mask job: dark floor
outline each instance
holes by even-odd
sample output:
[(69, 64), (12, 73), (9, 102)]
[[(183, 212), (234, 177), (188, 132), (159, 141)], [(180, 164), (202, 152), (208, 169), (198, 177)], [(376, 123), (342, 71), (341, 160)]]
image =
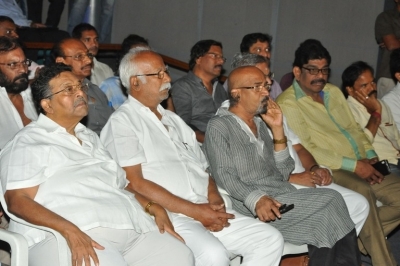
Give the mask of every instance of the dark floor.
[[(398, 264), (400, 265), (400, 228), (397, 228), (396, 230), (391, 233), (388, 237), (389, 243), (390, 243), (392, 252)], [(362, 261), (364, 266), (372, 266), (371, 261), (371, 259), (367, 256), (363, 256), (362, 254)], [(376, 266), (382, 266), (380, 265), (373, 265)]]

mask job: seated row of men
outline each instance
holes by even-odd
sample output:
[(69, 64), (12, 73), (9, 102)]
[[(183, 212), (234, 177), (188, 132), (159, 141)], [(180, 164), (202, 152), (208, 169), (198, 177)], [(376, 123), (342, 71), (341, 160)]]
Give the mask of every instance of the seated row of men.
[[(133, 230), (137, 234), (133, 242), (122, 248), (137, 253), (136, 241), (152, 232), (154, 238), (161, 237), (153, 231), (155, 226), (141, 210), (136, 200), (149, 212), (156, 215), (155, 221), (161, 232), (165, 230), (185, 242), (191, 251), (172, 238), (159, 243), (175, 250), (162, 250), (175, 255), (169, 257), (160, 253), (159, 259), (171, 258), (171, 265), (191, 265), (194, 256), (197, 265), (229, 265), (229, 252), (244, 256), (243, 265), (278, 265), (282, 251), (283, 239), (294, 244), (309, 244), (310, 265), (335, 265), (336, 261), (345, 261), (344, 265), (360, 265), (355, 238), (360, 231), (361, 244), (372, 257), (374, 265), (396, 265), (385, 237), (399, 225), (398, 176), (389, 175), (385, 179), (369, 165), (378, 159), (368, 140), (358, 131), (352, 132), (353, 120), (341, 127), (341, 121), (336, 121), (336, 130), (347, 136), (357, 135), (350, 142), (355, 151), (344, 156), (336, 143), (324, 143), (335, 146), (323, 155), (330, 156), (325, 164), (335, 170), (333, 178), (336, 182), (359, 192), (364, 196), (334, 184), (329, 169), (318, 164), (323, 161), (313, 149), (325, 147), (320, 144), (309, 144), (310, 136), (305, 137), (292, 122), (303, 121), (286, 113), (285, 102), (280, 102), (291, 88), (278, 99), (297, 137), (285, 123), (279, 106), (268, 98), (272, 83), (268, 60), (260, 56), (238, 55), (236, 68), (228, 78), (228, 90), (229, 103), (225, 103), (208, 125), (203, 135), (205, 156), (200, 149), (193, 132), (177, 115), (162, 108), (159, 103), (168, 97), (170, 78), (161, 57), (145, 47), (133, 49), (122, 60), (119, 71), (122, 84), (127, 88), (128, 100), (108, 119), (112, 111), (100, 91), (96, 95), (97, 86), (87, 86), (92, 62), (86, 46), (76, 39), (68, 39), (54, 45), (55, 62), (70, 65), (71, 69), (60, 66), (43, 69), (32, 86), (33, 101), (40, 114), (39, 119), (18, 133), (12, 142), (5, 147), (0, 159), (3, 189), (11, 212), (34, 224), (45, 225), (61, 232), (69, 243), (76, 241), (70, 233), (83, 237), (77, 228), (96, 241), (95, 251), (86, 243), (83, 248), (69, 244), (76, 261), (92, 257), (95, 262), (99, 260), (104, 264), (116, 265), (114, 259), (117, 254), (130, 265), (142, 260), (145, 265), (158, 264), (146, 257), (137, 258), (109, 243), (119, 243), (122, 239), (110, 239), (109, 235), (120, 237), (120, 230)], [(299, 97), (319, 94), (312, 103), (328, 104), (330, 92), (323, 94), (329, 72), (330, 56), (318, 41), (309, 40), (301, 44), (296, 55), (293, 86), (300, 86)], [(26, 104), (20, 92), (27, 89), (27, 67), (29, 63), (18, 44), (6, 38), (0, 38), (0, 67), (4, 80), (3, 86), (15, 119), (21, 121), (18, 130), (35, 118), (24, 117)], [(193, 73), (219, 72), (223, 61), (222, 46), (214, 41), (201, 41), (194, 46), (201, 49), (193, 54)], [(95, 197), (111, 197), (108, 201), (88, 196), (88, 209), (74, 199), (84, 177), (90, 184), (98, 182), (97, 176), (110, 179), (111, 188), (97, 183), (99, 191), (109, 191)], [(54, 247), (54, 239), (37, 231), (31, 236), (32, 265), (42, 265), (43, 253), (49, 246)], [(126, 190), (132, 193), (127, 196), (138, 212), (124, 216), (116, 213), (109, 217), (96, 216), (100, 208), (110, 204), (104, 202), (123, 201), (121, 210), (130, 205), (116, 195), (127, 194)], [(234, 210), (226, 209), (214, 183), (229, 192)], [(375, 118), (381, 120), (377, 101), (367, 92), (367, 106)], [(89, 124), (99, 135), (103, 125), (100, 144), (96, 135), (79, 123), (89, 112)], [(61, 191), (45, 190), (52, 181), (65, 183)], [(283, 203), (294, 204), (295, 208), (281, 216), (278, 209)], [(353, 84), (348, 84), (349, 94), (356, 99), (361, 99)], [(67, 211), (70, 207), (88, 215), (80, 219)], [(45, 159), (22, 156), (17, 153), (36, 154), (36, 147)], [(102, 116), (96, 103), (109, 108), (108, 115)], [(75, 181), (66, 178), (75, 171), (82, 171)], [(288, 183), (297, 184), (319, 189), (298, 189)], [(201, 82), (206, 93), (213, 95), (213, 90)], [(326, 112), (332, 118), (338, 110), (330, 111), (327, 104)], [(348, 108), (334, 104), (343, 112), (350, 113)], [(96, 169), (103, 163), (108, 164), (104, 171)], [(17, 225), (15, 230), (23, 233), (26, 229)], [(68, 203), (59, 203), (65, 197), (72, 200)], [(337, 165), (337, 156), (343, 159), (342, 165)], [(376, 198), (384, 204), (377, 209)], [(118, 190), (114, 198), (110, 196), (110, 191)], [(121, 216), (121, 222), (109, 219)], [(189, 123), (192, 128), (199, 132), (197, 127)], [(294, 115), (304, 115), (302, 110)], [(46, 193), (45, 200), (39, 193)], [(39, 211), (42, 215), (32, 217)], [(366, 179), (371, 185), (356, 176)], [(307, 130), (315, 130), (311, 125)], [(19, 158), (12, 160), (13, 154)], [(165, 209), (170, 215), (166, 218)], [(276, 220), (267, 224), (262, 222)], [(326, 117), (319, 122), (326, 122)]]
[[(296, 188), (288, 182), (295, 164), (288, 149), (280, 107), (267, 97), (271, 81), (268, 76), (269, 68), (266, 61), (260, 62), (264, 70), (251, 66), (243, 66), (232, 72), (228, 80), (231, 99), (229, 108), (223, 107), (214, 121), (217, 127), (206, 132), (215, 133), (205, 138), (206, 157), (199, 146), (194, 133), (180, 117), (158, 105), (168, 96), (171, 81), (161, 56), (147, 48), (134, 48), (124, 57), (119, 68), (121, 80), (129, 93), (128, 100), (110, 117), (101, 133), (101, 139), (91, 130), (78, 122), (90, 112), (90, 96), (87, 81), (72, 69), (79, 61), (73, 62), (71, 68), (64, 65), (68, 57), (89, 57), (73, 43), (76, 50), (66, 49), (59, 64), (41, 69), (32, 85), (32, 98), (39, 115), (38, 119), (19, 131), (1, 152), (0, 158), (2, 186), (9, 212), (33, 224), (49, 227), (61, 233), (66, 239), (75, 263), (111, 265), (171, 265), (229, 265), (229, 253), (243, 255), (243, 265), (278, 265), (283, 250), (283, 239), (294, 244), (308, 244), (311, 265), (336, 265), (340, 260), (346, 265), (361, 265), (356, 238), (368, 215), (368, 204), (363, 196), (332, 184), (332, 189)], [(4, 89), (11, 94), (27, 84), (27, 61), (18, 43), (8, 38), (0, 38), (0, 67), (8, 83)], [(52, 235), (22, 224), (11, 222), (10, 230), (22, 233), (30, 244), (30, 265), (58, 265), (57, 246)], [(329, 170), (314, 165), (313, 173), (308, 175), (312, 184), (330, 185), (331, 181)], [(230, 193), (234, 209), (226, 208), (215, 182)], [(282, 203), (294, 204), (295, 208), (282, 215), (278, 210)], [(150, 246), (157, 252), (143, 252)], [(77, 70), (86, 71), (85, 63)], [(145, 211), (156, 217), (153, 221)]]
[[(348, 67), (343, 74), (343, 94), (339, 89), (328, 83), (331, 59), (328, 51), (316, 40), (307, 40), (297, 49), (293, 66), (294, 79), (290, 88), (277, 97), (277, 102), (281, 107), (290, 127), (297, 135), (287, 134), (288, 140), (303, 144), (300, 154), (304, 151), (315, 157), (315, 161), (332, 169), (334, 181), (338, 184), (358, 192), (368, 199), (371, 210), (369, 216), (359, 238), (359, 245), (362, 252), (371, 256), (374, 265), (397, 265), (385, 237), (399, 225), (399, 167), (398, 163), (400, 143), (399, 132), (394, 122), (395, 118), (386, 104), (376, 98), (376, 87), (373, 76), (373, 69), (364, 62), (357, 62)], [(216, 97), (221, 88), (213, 82), (218, 75), (219, 66), (224, 62), (221, 43), (210, 40), (198, 42), (191, 50), (191, 73), (174, 83), (171, 90), (175, 110), (196, 132), (199, 142), (203, 142), (211, 123), (210, 121), (223, 99)], [(242, 51), (260, 54), (261, 47), (271, 48), (266, 34), (247, 34), (243, 39), (241, 46)], [(383, 181), (383, 176), (372, 165), (380, 160), (388, 160), (391, 173)], [(400, 51), (392, 54), (392, 74), (400, 73)], [(306, 185), (308, 179), (300, 176), (299, 181)], [(384, 207), (377, 207), (375, 203), (377, 199), (383, 203)], [(313, 171), (314, 164), (310, 164), (309, 172)], [(349, 95), (347, 103), (342, 94)], [(399, 101), (392, 94), (392, 102)], [(233, 97), (230, 90), (226, 98)], [(236, 68), (234, 59), (231, 67)], [(264, 53), (264, 57), (269, 58), (268, 54)], [(270, 76), (270, 72), (263, 74)], [(211, 165), (214, 160), (210, 160)]]

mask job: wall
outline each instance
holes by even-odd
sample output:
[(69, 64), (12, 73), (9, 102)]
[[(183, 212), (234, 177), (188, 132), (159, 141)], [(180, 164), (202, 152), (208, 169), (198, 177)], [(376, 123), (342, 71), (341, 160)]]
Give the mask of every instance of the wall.
[(124, 37), (131, 33), (135, 33), (147, 37), (152, 46), (161, 53), (188, 62), (190, 48), (197, 41), (201, 39), (212, 38), (222, 42), (224, 47), (224, 55), (229, 59), (225, 65), (226, 73), (230, 71), (230, 60), (234, 54), (239, 51), (239, 45), (242, 37), (247, 33), (260, 31), (270, 33), (274, 36), (272, 66), (278, 80), (284, 74), (291, 70), (295, 50), (301, 42), (308, 38), (318, 38), (330, 52), (332, 57), (332, 69), (331, 82), (340, 85), (340, 76), (345, 67), (357, 60), (364, 60), (375, 66), (377, 60), (378, 48), (374, 39), (374, 25), (375, 17), (383, 10), (384, 2), (377, 0), (352, 1), (344, 0), (329, 1), (313, 0), (232, 0), (228, 1), (218, 0), (165, 0), (120, 0), (116, 2), (112, 41), (118, 43), (122, 41)]
[[(224, 47), (224, 55), (229, 59), (225, 65), (227, 75), (230, 70), (230, 61), (234, 54), (239, 51), (239, 45), (242, 38), (247, 33), (260, 31), (273, 34), (272, 68), (278, 81), (284, 73), (290, 72), (295, 50), (301, 42), (308, 38), (314, 38), (319, 39), (332, 55), (332, 69), (331, 82), (340, 86), (340, 77), (343, 70), (351, 63), (357, 60), (363, 60), (375, 67), (377, 62), (378, 48), (374, 39), (374, 23), (376, 16), (384, 9), (384, 4), (389, 7), (393, 1), (368, 0), (358, 1), (339, 0), (333, 1), (311, 0), (175, 0), (116, 0), (115, 6), (112, 39), (112, 43), (120, 43), (129, 33), (135, 33), (146, 37), (154, 48), (161, 53), (188, 62), (190, 49), (195, 42), (202, 39), (211, 38), (222, 42)], [(66, 27), (67, 2), (60, 28)], [(174, 72), (175, 75), (182, 75), (182, 72)]]

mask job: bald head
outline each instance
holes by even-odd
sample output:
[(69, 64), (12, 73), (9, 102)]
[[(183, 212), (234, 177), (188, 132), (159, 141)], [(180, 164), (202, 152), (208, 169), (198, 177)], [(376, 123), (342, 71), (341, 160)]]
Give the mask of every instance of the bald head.
[(269, 94), (267, 89), (265, 89), (266, 79), (264, 73), (258, 68), (254, 66), (242, 66), (244, 67), (239, 67), (232, 71), (228, 78), (230, 109), (241, 106), (241, 107), (246, 109), (250, 113), (254, 114), (259, 113), (266, 110), (266, 102), (269, 98)]
[(239, 67), (233, 70), (230, 74), (228, 78), (228, 84), (229, 92), (236, 88), (246, 86), (254, 86), (252, 85), (252, 81), (257, 80), (261, 80), (261, 81), (265, 80), (264, 74), (261, 70), (254, 66), (242, 66), (244, 67)]
[(67, 65), (71, 67), (74, 74), (81, 80), (91, 75), (92, 63), (93, 55), (89, 53), (88, 49), (86, 47), (80, 40), (72, 38), (68, 38), (61, 41), (55, 44), (52, 51), (52, 55), (55, 63), (62, 63)]

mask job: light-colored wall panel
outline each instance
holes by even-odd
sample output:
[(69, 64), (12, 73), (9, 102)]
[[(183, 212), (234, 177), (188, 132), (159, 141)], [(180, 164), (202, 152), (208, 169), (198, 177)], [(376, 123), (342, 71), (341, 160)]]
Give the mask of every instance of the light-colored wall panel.
[(279, 78), (284, 74), (291, 71), (295, 51), (301, 42), (309, 38), (319, 39), (332, 55), (332, 73), (330, 81), (336, 85), (340, 85), (342, 71), (351, 63), (358, 60), (363, 60), (375, 67), (378, 53), (378, 47), (374, 38), (374, 24), (376, 16), (383, 10), (383, 2), (376, 0), (363, 0), (362, 4), (358, 1), (348, 1), (344, 0), (336, 1), (304, 0), (295, 1), (287, 0), (280, 0), (280, 13), (277, 32), (277, 44), (275, 50), (274, 70)]
[(224, 55), (229, 59), (225, 66), (228, 74), (230, 70), (229, 64), (234, 53), (238, 52), (241, 39), (245, 34), (260, 31), (274, 34), (273, 68), (278, 80), (284, 74), (291, 71), (295, 50), (301, 42), (308, 38), (317, 38), (327, 47), (332, 57), (332, 71), (331, 82), (340, 86), (340, 76), (345, 67), (355, 60), (364, 60), (375, 66), (378, 52), (378, 48), (374, 39), (374, 22), (376, 17), (383, 9), (383, 2), (379, 0), (349, 1), (345, 0), (332, 1), (310, 0), (229, 0), (166, 0), (116, 0), (112, 42), (120, 43), (124, 37), (130, 33), (136, 33), (149, 39), (152, 46), (161, 53), (168, 55), (187, 62), (189, 58), (189, 51), (193, 44), (200, 39), (212, 38), (222, 42), (224, 47)]
[(115, 6), (112, 41), (116, 43), (121, 43), (124, 38), (129, 34), (133, 33), (138, 34), (148, 39), (152, 47), (161, 53), (171, 56), (184, 61), (188, 61), (189, 55), (187, 48), (191, 46), (197, 39), (197, 20), (198, 14), (197, 1), (187, 1), (173, 0), (163, 1), (157, 0), (153, 1), (141, 0), (129, 1), (131, 0), (117, 0)]

